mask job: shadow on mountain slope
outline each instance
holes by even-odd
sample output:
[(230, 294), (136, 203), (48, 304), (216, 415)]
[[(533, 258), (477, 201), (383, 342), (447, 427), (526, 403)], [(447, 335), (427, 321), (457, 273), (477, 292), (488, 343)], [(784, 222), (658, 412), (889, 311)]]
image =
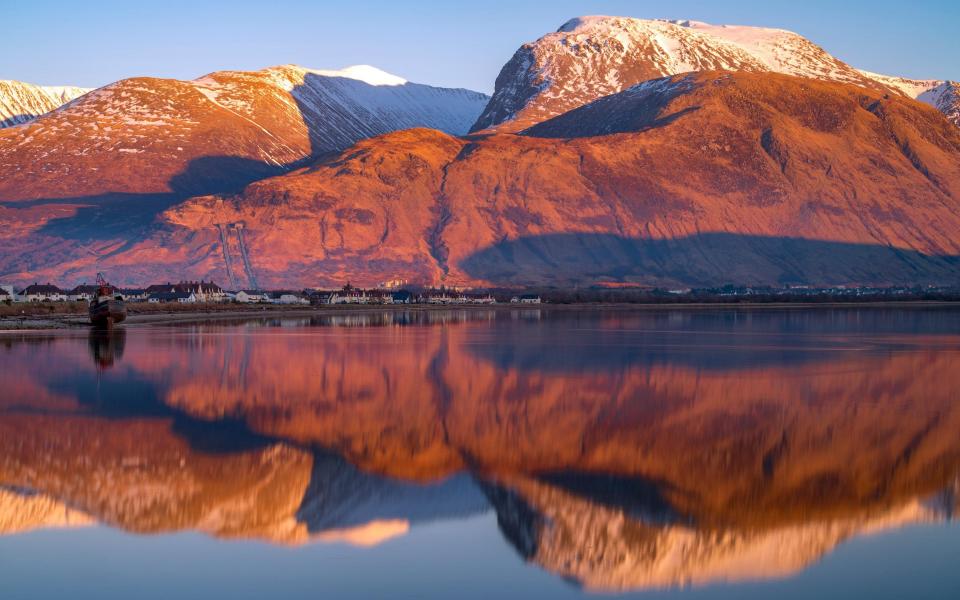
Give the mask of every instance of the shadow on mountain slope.
[(766, 236), (726, 233), (708, 233), (674, 239), (639, 239), (604, 233), (554, 233), (505, 241), (481, 250), (460, 261), (459, 266), (470, 278), (492, 282), (497, 285), (572, 285), (605, 282), (620, 282), (647, 285), (700, 287), (721, 286), (730, 283), (757, 285), (805, 284), (814, 285), (867, 284), (887, 285), (960, 284), (960, 257), (953, 255), (933, 255), (881, 245), (836, 242), (779, 236)]
[[(678, 86), (666, 93), (648, 93), (636, 98), (638, 93), (643, 94), (644, 89), (642, 85), (637, 88), (602, 98), (593, 102), (534, 125), (524, 130), (521, 134), (533, 137), (552, 138), (590, 137), (631, 132), (641, 132), (669, 125), (681, 117), (700, 110), (702, 106), (687, 106), (668, 114), (664, 114), (672, 102), (681, 92), (686, 91), (687, 86)], [(657, 83), (665, 80), (653, 80)]]
[(14, 126), (26, 123), (36, 118), (39, 115), (23, 113), (24, 114), (18, 114), (12, 115), (6, 119), (0, 121), (0, 129)]

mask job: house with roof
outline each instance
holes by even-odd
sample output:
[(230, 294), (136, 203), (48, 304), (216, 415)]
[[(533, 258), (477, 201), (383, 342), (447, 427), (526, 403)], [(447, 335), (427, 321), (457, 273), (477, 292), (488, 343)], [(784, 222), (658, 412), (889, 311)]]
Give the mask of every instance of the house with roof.
[(269, 302), (275, 304), (286, 305), (309, 304), (309, 301), (301, 292), (289, 290), (278, 291), (270, 292), (269, 297)]
[(176, 284), (175, 284), (169, 282), (164, 284), (153, 284), (148, 286), (145, 291), (149, 297), (154, 294), (163, 293), (172, 293), (176, 292)]
[(511, 303), (516, 304), (540, 304), (541, 300), (540, 296), (533, 294), (525, 294), (523, 295), (515, 296), (511, 299)]
[(147, 287), (146, 292), (148, 296), (164, 293), (182, 293), (193, 294), (197, 302), (218, 302), (222, 301), (226, 298), (226, 294), (222, 288), (213, 282), (202, 281), (182, 281), (177, 283), (155, 284)]
[(218, 302), (222, 301), (226, 298), (226, 294), (222, 288), (213, 282), (202, 281), (182, 282), (177, 285), (177, 292), (193, 293), (199, 302)]
[(313, 290), (308, 294), (308, 298), (311, 304), (318, 305), (331, 304), (330, 299), (336, 293), (334, 292), (318, 290)]
[(268, 294), (258, 290), (240, 290), (235, 295), (234, 300), (239, 303), (257, 303), (268, 302)]
[(58, 287), (49, 283), (45, 284), (39, 284), (35, 283), (23, 289), (20, 294), (22, 301), (29, 302), (68, 301), (67, 293)]
[(369, 291), (354, 287), (348, 283), (340, 290), (335, 291), (329, 294), (326, 299), (328, 304), (365, 304), (384, 303), (382, 298), (393, 295), (386, 293), (369, 292)]
[(86, 301), (88, 302), (94, 298), (97, 292), (97, 286), (95, 285), (82, 284), (77, 286), (68, 292), (67, 293), (68, 300), (73, 301)]
[(159, 292), (150, 294), (147, 301), (150, 303), (180, 303), (178, 304), (194, 303), (198, 302), (195, 294), (191, 292)]
[(496, 298), (491, 294), (477, 294), (475, 295), (467, 295), (465, 296), (467, 303), (472, 304), (489, 305), (496, 304)]
[(148, 300), (149, 295), (145, 289), (139, 288), (125, 288), (120, 290), (120, 293), (124, 300), (130, 302), (144, 302)]

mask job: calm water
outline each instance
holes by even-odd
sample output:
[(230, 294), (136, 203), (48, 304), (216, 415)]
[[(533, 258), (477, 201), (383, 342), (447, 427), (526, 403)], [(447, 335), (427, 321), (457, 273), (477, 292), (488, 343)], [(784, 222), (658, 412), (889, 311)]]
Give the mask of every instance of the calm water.
[(594, 311), (526, 310), (372, 313), (351, 316), (117, 329), (110, 333), (70, 332), (0, 335), (0, 598), (69, 598), (564, 598), (600, 594), (695, 598), (955, 598), (960, 596), (960, 528), (953, 519), (960, 501), (960, 309), (874, 309)]

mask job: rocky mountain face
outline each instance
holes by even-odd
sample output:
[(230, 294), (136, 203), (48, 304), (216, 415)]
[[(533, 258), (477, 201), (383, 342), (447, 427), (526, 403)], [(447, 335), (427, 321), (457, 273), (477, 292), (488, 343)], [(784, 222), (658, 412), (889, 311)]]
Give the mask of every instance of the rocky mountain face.
[[(473, 127), (473, 131), (517, 131), (647, 80), (692, 71), (720, 70), (779, 73), (857, 85), (872, 89), (882, 89), (915, 98), (945, 83), (940, 81), (918, 81), (875, 74), (855, 69), (798, 34), (780, 29), (740, 26), (718, 26), (696, 21), (647, 20), (621, 17), (590, 16), (572, 19), (555, 32), (522, 46), (504, 67), (497, 79), (493, 97)], [(956, 124), (960, 124), (953, 111), (941, 109)], [(923, 101), (936, 105), (924, 96)]]
[(5, 172), (0, 187), (0, 200), (36, 200), (123, 193), (188, 195), (236, 189), (260, 177), (278, 172), (302, 159), (345, 148), (360, 139), (410, 127), (429, 127), (455, 134), (464, 134), (488, 98), (480, 93), (418, 85), (369, 67), (353, 67), (340, 71), (315, 71), (291, 65), (252, 72), (217, 72), (193, 81), (144, 78), (126, 79), (91, 92), (65, 109), (43, 116), (26, 126), (0, 131), (0, 168)]
[(106, 194), (170, 194), (181, 198), (188, 195), (237, 189), (258, 178), (280, 172), (300, 160), (345, 148), (363, 138), (412, 127), (430, 127), (453, 134), (464, 134), (487, 100), (485, 95), (469, 91), (438, 88), (408, 82), (370, 67), (353, 67), (340, 71), (315, 71), (291, 65), (252, 72), (218, 72), (190, 81), (144, 78), (126, 79), (91, 92), (70, 106), (37, 119), (25, 126), (0, 131), (0, 168), (5, 173), (0, 183), (0, 201), (88, 197)]
[(956, 124), (960, 125), (960, 83), (949, 81), (944, 82), (936, 82), (937, 84), (920, 94), (917, 99), (932, 105), (945, 115), (947, 119)]
[(67, 103), (92, 90), (91, 89), (69, 86), (39, 86), (23, 82), (8, 80), (0, 80), (0, 128), (26, 123)]
[[(68, 106), (19, 127), (0, 129), (0, 220), (4, 225), (4, 257), (18, 266), (0, 268), (4, 281), (40, 262), (87, 262), (81, 254), (102, 256), (143, 240), (160, 212), (193, 195), (236, 192), (252, 181), (283, 172), (316, 156), (343, 149), (362, 138), (416, 126), (429, 127), (455, 134), (464, 134), (487, 100), (487, 96), (465, 90), (451, 90), (410, 83), (370, 67), (354, 67), (340, 71), (315, 71), (287, 65), (255, 72), (219, 72), (191, 81), (140, 78), (124, 80), (89, 93)], [(36, 254), (37, 243), (47, 248)]]
[[(931, 108), (901, 96), (855, 86), (766, 73), (703, 72), (647, 82), (532, 127), (524, 133), (459, 138), (428, 129), (407, 130), (363, 141), (348, 150), (287, 174), (255, 182), (236, 196), (200, 196), (164, 209), (141, 238), (113, 230), (114, 215), (95, 208), (65, 209), (56, 220), (32, 206), (3, 208), (18, 237), (0, 239), (0, 271), (23, 281), (107, 269), (121, 280), (148, 281), (172, 272), (246, 285), (253, 279), (267, 286), (373, 284), (390, 279), (463, 285), (632, 284), (694, 286), (730, 283), (884, 284), (957, 282), (960, 250), (960, 132)], [(96, 235), (78, 228), (85, 221), (101, 227)], [(245, 244), (248, 268), (238, 246)]]

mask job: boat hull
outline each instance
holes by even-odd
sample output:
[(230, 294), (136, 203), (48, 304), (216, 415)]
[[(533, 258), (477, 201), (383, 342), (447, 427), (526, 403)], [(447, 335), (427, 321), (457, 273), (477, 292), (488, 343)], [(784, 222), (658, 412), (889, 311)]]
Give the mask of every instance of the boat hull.
[(92, 302), (89, 309), (90, 320), (93, 325), (102, 326), (109, 326), (124, 321), (127, 315), (124, 301), (117, 299)]

